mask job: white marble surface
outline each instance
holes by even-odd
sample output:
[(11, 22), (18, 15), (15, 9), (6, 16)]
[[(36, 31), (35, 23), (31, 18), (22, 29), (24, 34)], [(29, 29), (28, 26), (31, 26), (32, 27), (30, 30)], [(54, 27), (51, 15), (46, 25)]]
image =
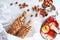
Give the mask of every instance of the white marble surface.
[[(6, 20), (4, 20), (4, 22), (0, 19), (0, 23), (3, 23), (4, 24), (4, 22), (9, 24), (8, 25), (10, 25), (14, 19), (15, 20), (18, 16), (21, 15), (21, 14), (24, 10), (30, 9), (30, 12), (28, 12), (29, 14), (35, 14), (35, 12), (31, 11), (31, 9), (33, 5), (40, 5), (40, 8), (42, 3), (42, 2), (40, 4), (38, 0), (0, 0), (0, 2), (2, 2), (4, 6), (5, 5), (7, 8), (5, 8), (3, 10), (5, 10), (5, 11), (3, 11), (3, 14), (5, 15), (5, 18)], [(37, 18), (34, 17), (33, 18), (31, 18), (34, 23), (34, 25), (32, 26), (32, 29), (31, 29), (32, 31), (30, 31), (31, 35), (33, 35), (33, 36), (29, 37), (30, 35), (28, 34), (29, 36), (25, 37), (24, 39), (19, 38), (15, 36), (12, 36), (13, 35), (7, 34), (8, 35), (8, 40), (45, 40), (41, 37), (39, 30), (40, 30), (40, 27), (42, 23), (46, 19), (43, 18), (40, 15)], [(29, 4), (29, 7), (20, 10), (17, 5), (16, 5), (15, 4), (12, 6), (9, 5), (12, 2), (12, 3), (15, 3), (17, 1), (21, 3), (25, 2)], [(55, 6), (59, 14), (56, 18), (58, 20), (59, 24), (60, 24), (60, 19), (59, 18), (60, 18), (60, 13), (59, 12), (60, 12), (60, 5), (59, 4), (60, 4), (60, 0), (54, 0), (54, 3), (53, 3)], [(59, 39), (60, 35), (57, 35), (56, 38), (54, 40), (60, 40), (60, 38)], [(8, 28), (7, 24), (6, 25), (4, 25), (4, 27), (6, 29)], [(27, 18), (26, 20), (28, 21), (30, 19), (30, 17)], [(51, 14), (48, 15), (53, 15), (54, 12), (51, 13)], [(7, 16), (5, 14), (7, 14)], [(1, 14), (1, 11), (0, 14)], [(7, 20), (9, 20), (7, 21)], [(7, 17), (8, 16), (8, 17)], [(2, 22), (1, 21), (2, 21)], [(60, 26), (60, 25), (59, 25)], [(33, 35), (34, 34), (34, 35)]]

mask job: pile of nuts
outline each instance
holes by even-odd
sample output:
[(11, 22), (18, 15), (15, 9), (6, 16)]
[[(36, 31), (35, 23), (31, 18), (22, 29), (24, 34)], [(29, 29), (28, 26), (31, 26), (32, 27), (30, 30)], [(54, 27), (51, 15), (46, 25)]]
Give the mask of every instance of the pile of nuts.
[[(36, 12), (35, 17), (39, 16), (38, 15), (38, 12), (41, 13), (39, 14), (43, 16), (41, 17), (44, 17), (48, 15), (45, 8), (52, 6), (53, 1), (51, 0), (45, 0), (44, 1), (42, 5), (43, 8), (40, 8), (39, 5), (34, 5), (32, 8), (32, 10)], [(25, 8), (29, 6), (27, 3), (21, 3), (23, 4), (16, 2), (14, 3), (17, 4), (18, 4), (18, 6), (20, 9)], [(31, 10), (29, 9), (25, 10), (28, 12)], [(13, 3), (10, 3), (11, 7), (13, 4)], [(30, 17), (33, 17), (33, 15), (30, 15)], [(39, 2), (42, 1), (44, 0), (40, 0), (39, 1)]]
[[(37, 14), (39, 11), (40, 15), (42, 15), (43, 17), (47, 16), (47, 13), (45, 9), (41, 8), (38, 7), (40, 6), (35, 6), (31, 8), (33, 9), (32, 10), (36, 12)], [(36, 13), (35, 15), (37, 15)]]
[(53, 1), (51, 0), (44, 0), (42, 7), (44, 8), (52, 6)]

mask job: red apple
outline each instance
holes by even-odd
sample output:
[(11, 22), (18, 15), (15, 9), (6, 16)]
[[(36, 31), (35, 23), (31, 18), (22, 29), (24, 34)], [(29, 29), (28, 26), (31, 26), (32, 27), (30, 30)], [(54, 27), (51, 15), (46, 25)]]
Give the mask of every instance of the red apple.
[(49, 25), (49, 23), (48, 22), (44, 22), (43, 25)]
[(49, 36), (53, 38), (57, 37), (55, 36), (57, 35), (55, 31), (51, 30), (47, 33), (48, 35)]
[(49, 22), (53, 22), (54, 20), (54, 18), (52, 17), (50, 17), (46, 20)]

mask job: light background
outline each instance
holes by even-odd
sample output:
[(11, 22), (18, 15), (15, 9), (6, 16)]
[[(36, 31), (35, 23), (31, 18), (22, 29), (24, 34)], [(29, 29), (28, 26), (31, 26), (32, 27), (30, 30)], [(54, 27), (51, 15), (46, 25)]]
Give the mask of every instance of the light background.
[[(4, 5), (6, 2), (6, 4), (8, 8), (11, 12), (11, 14), (8, 14), (12, 17), (14, 18), (11, 20), (11, 21), (15, 19), (15, 18), (21, 14), (18, 14), (23, 12), (21, 11), (23, 11), (29, 8), (29, 9), (34, 5), (40, 5), (41, 7), (41, 3), (38, 2), (38, 0), (0, 0), (1, 3), (2, 1)], [(32, 30), (33, 33), (30, 35), (34, 34), (33, 37), (27, 37), (23, 39), (21, 39), (17, 37), (13, 36), (9, 34), (8, 35), (8, 40), (44, 40), (40, 35), (39, 31), (40, 29), (40, 25), (41, 27), (40, 23), (41, 24), (43, 19), (43, 21), (46, 20), (41, 17), (34, 18), (33, 16), (32, 21), (34, 21), (35, 25), (34, 23)], [(29, 6), (30, 7), (26, 8), (20, 10), (17, 5), (9, 6), (9, 5), (11, 2), (14, 3), (17, 1), (21, 3), (25, 2), (29, 4)], [(57, 19), (59, 23), (60, 21), (60, 0), (54, 0), (54, 3), (53, 3), (55, 6), (59, 14), (56, 19)], [(60, 40), (60, 35), (56, 35), (58, 36), (53, 40)], [(30, 11), (32, 12), (28, 12), (32, 14), (35, 12)], [(29, 20), (29, 19), (28, 18), (28, 20)], [(36, 22), (36, 20), (37, 20), (37, 21)]]

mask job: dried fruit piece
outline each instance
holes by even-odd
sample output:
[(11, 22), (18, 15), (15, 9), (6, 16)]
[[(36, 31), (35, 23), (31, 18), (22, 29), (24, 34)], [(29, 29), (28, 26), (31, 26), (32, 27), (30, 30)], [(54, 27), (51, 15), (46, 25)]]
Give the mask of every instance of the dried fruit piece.
[(10, 3), (10, 6), (14, 5), (12, 4), (14, 3)]
[(22, 7), (19, 8), (22, 9)]
[(33, 15), (30, 15), (30, 17), (33, 17)]
[(21, 4), (18, 5), (21, 6)]
[(28, 8), (27, 11), (30, 11)]
[(35, 16), (36, 18), (38, 15), (38, 13), (36, 13)]
[(18, 2), (15, 2), (15, 4), (18, 4)]
[(40, 9), (38, 4), (37, 7), (35, 4), (32, 8), (33, 11), (39, 12)]
[(43, 17), (47, 16), (47, 11), (46, 13), (45, 9), (40, 9), (40, 13)]
[(24, 3), (23, 4), (19, 4), (20, 9), (23, 8), (28, 7), (28, 4)]
[(36, 4), (33, 8), (32, 6), (32, 10), (35, 11), (36, 11), (37, 7)]

